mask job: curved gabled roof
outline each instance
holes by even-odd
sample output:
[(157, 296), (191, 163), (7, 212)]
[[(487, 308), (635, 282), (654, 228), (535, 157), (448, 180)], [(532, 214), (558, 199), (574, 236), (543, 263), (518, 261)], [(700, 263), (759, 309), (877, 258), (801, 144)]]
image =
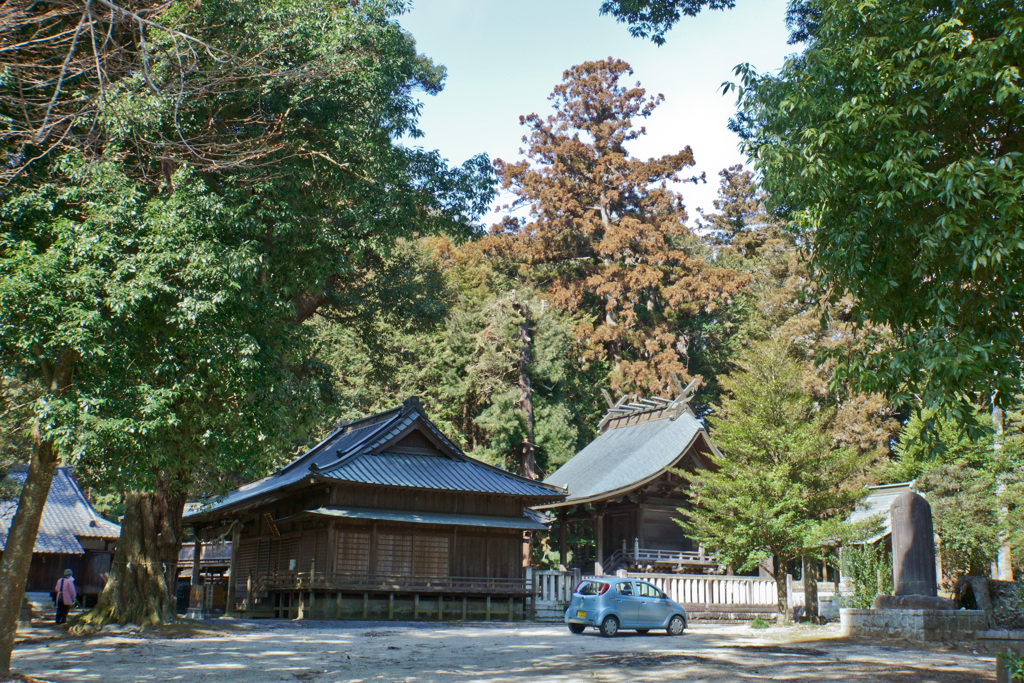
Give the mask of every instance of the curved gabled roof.
[(715, 452), (700, 422), (689, 411), (682, 411), (675, 417), (667, 413), (660, 418), (634, 424), (626, 424), (606, 430), (544, 481), (545, 483), (567, 489), (568, 495), (564, 501), (539, 507), (548, 508), (592, 502), (623, 493), (638, 487), (656, 478), (672, 467), (683, 466), (683, 458), (696, 446), (700, 451)]
[[(59, 467), (56, 471), (45, 503), (33, 553), (81, 554), (85, 552), (78, 538), (95, 538), (115, 540), (119, 537), (120, 529), (118, 525), (103, 518), (91, 506), (67, 467)], [(10, 526), (17, 507), (17, 501), (6, 501), (0, 504), (0, 551), (5, 546)], [(22, 487), (27, 477), (27, 468), (18, 468), (8, 474)]]
[[(282, 489), (311, 479), (344, 481), (373, 485), (500, 494), (549, 501), (561, 498), (564, 493), (555, 487), (512, 474), (473, 459), (466, 455), (440, 432), (427, 417), (418, 399), (411, 398), (398, 407), (373, 416), (341, 425), (329, 436), (306, 453), (268, 477), (246, 485), (207, 505), (191, 505), (185, 515), (186, 521), (194, 521), (215, 512), (248, 504)], [(429, 452), (409, 452), (391, 449), (395, 443), (416, 430), (433, 445)]]

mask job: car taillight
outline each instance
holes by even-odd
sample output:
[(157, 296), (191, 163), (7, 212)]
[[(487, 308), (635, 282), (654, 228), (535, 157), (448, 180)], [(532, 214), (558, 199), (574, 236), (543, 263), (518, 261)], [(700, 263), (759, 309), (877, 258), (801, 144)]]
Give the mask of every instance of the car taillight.
[(598, 595), (602, 595), (608, 591), (611, 585), (607, 583), (603, 583), (601, 587), (599, 592)]

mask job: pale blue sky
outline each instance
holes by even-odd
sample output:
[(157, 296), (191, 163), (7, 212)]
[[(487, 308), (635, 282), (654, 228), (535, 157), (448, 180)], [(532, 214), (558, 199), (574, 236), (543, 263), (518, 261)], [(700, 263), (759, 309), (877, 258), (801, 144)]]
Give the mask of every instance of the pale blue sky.
[(417, 143), (438, 150), (456, 164), (481, 151), (494, 158), (517, 159), (523, 130), (518, 123), (519, 115), (535, 112), (545, 117), (551, 110), (547, 98), (566, 68), (584, 61), (616, 56), (632, 64), (634, 76), (650, 93), (664, 93), (666, 101), (647, 122), (648, 135), (630, 150), (638, 156), (660, 156), (691, 145), (696, 159), (695, 172), (707, 172), (707, 185), (681, 187), (691, 220), (698, 206), (711, 210), (718, 184), (718, 171), (732, 164), (744, 162), (735, 137), (726, 127), (734, 109), (734, 96), (720, 94), (722, 81), (733, 80), (733, 66), (748, 61), (760, 71), (776, 70), (794, 47), (787, 45), (784, 18), (786, 0), (740, 0), (736, 9), (683, 19), (660, 48), (645, 40), (631, 38), (625, 26), (598, 14), (599, 0), (414, 0), (413, 9), (399, 21), (417, 40), (418, 50), (449, 69), (446, 87), (439, 96), (425, 98), (420, 127), (427, 136)]

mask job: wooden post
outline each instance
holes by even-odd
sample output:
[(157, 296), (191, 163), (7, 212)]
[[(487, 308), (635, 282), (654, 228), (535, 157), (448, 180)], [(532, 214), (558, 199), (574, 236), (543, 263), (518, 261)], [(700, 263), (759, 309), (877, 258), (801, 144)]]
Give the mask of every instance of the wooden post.
[(595, 563), (595, 575), (600, 576), (604, 576), (603, 560), (604, 562), (604, 540), (603, 536), (604, 528), (604, 514), (598, 514), (596, 518), (595, 527), (596, 554)]
[(339, 590), (336, 594), (336, 598), (335, 619), (341, 619), (342, 613), (342, 609), (343, 593)]
[(246, 610), (250, 610), (252, 607), (252, 570), (249, 570), (246, 583), (246, 596), (244, 605)]
[(438, 596), (438, 619), (439, 621), (443, 620), (444, 616), (443, 607), (443, 595), (439, 593)]
[(237, 561), (239, 549), (241, 541), (241, 522), (236, 522), (232, 530), (231, 550), (228, 581), (226, 596), (226, 615), (232, 617), (236, 616), (236, 600), (237, 582), (238, 578), (237, 573)]
[[(525, 581), (526, 587), (529, 592), (529, 613), (535, 616), (536, 612), (536, 575), (533, 568), (527, 568)], [(526, 612), (527, 608), (526, 604), (524, 602), (524, 613)]]
[(362, 614), (362, 619), (364, 620), (368, 619), (368, 593), (364, 591), (363, 595)]
[(393, 621), (394, 617), (394, 593), (389, 591), (388, 596), (388, 619)]
[(414, 606), (413, 619), (418, 621), (419, 615), (419, 608), (420, 596), (417, 592), (414, 596)]
[(464, 594), (462, 597), (462, 620), (466, 622), (468, 614), (467, 603), (467, 598)]
[(559, 511), (559, 535), (558, 539), (559, 547), (559, 571), (566, 571), (567, 561), (567, 528), (568, 524), (567, 513), (564, 509)]
[(315, 608), (315, 556), (311, 560), (309, 582), (309, 606), (310, 618), (314, 618), (313, 616)]
[(491, 615), (491, 596), (487, 594), (486, 599), (485, 621), (490, 621)]
[(337, 571), (336, 562), (338, 550), (337, 533), (337, 524), (331, 523), (328, 528), (327, 541), (327, 566), (321, 570), (332, 576), (337, 576)]

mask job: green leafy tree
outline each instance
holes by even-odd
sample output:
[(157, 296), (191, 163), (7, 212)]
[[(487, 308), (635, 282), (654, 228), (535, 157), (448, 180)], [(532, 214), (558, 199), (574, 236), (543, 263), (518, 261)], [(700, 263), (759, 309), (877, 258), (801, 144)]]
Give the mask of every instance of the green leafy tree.
[(877, 595), (891, 595), (893, 588), (893, 569), (891, 555), (880, 545), (865, 544), (847, 545), (843, 549), (841, 570), (852, 591), (849, 596), (843, 596), (844, 605), (856, 609), (867, 609), (872, 607)]
[(761, 76), (742, 66), (737, 124), (776, 209), (790, 217), (809, 253), (811, 273), (825, 301), (844, 304), (847, 318), (862, 333), (856, 351), (844, 348), (841, 367), (867, 391), (884, 391), (896, 404), (922, 401), (926, 407), (953, 403), (951, 418), (963, 423), (973, 415), (971, 403), (981, 397), (1005, 403), (1020, 392), (1024, 339), (1019, 312), (1024, 304), (1024, 284), (1017, 275), (1024, 266), (1024, 147), (1020, 124), (1024, 111), (1018, 58), (1024, 46), (1024, 16), (1014, 0), (943, 5), (917, 0), (897, 3), (809, 0), (799, 3), (793, 37), (807, 41), (804, 51), (789, 58), (779, 73)]
[[(1006, 542), (1019, 553), (1021, 546), (1019, 521), (1020, 505), (1015, 496), (1024, 478), (1024, 444), (1019, 413), (1009, 413), (1005, 438), (1000, 449), (994, 449), (994, 432), (990, 416), (980, 411), (974, 418), (982, 429), (979, 435), (972, 435), (940, 412), (927, 411), (910, 417), (901, 434), (895, 450), (896, 458), (881, 474), (883, 480), (889, 482), (916, 480), (915, 487), (927, 497), (932, 510), (935, 529), (941, 540), (940, 550), (944, 573), (951, 581), (962, 575), (987, 575), (1002, 542)], [(1002, 480), (1007, 487), (1001, 495), (998, 484)]]
[(737, 370), (721, 381), (727, 393), (719, 409), (712, 413), (711, 435), (723, 454), (712, 456), (714, 468), (691, 475), (691, 511), (683, 510), (683, 527), (692, 538), (705, 544), (721, 564), (747, 571), (767, 559), (773, 559), (780, 621), (788, 619), (786, 568), (792, 560), (817, 551), (833, 520), (844, 518), (853, 508), (861, 492), (847, 485), (861, 466), (863, 460), (845, 448), (836, 448), (827, 430), (828, 416), (820, 411), (801, 388), (802, 367), (789, 355), (789, 345), (777, 339), (750, 346), (736, 361)]
[(122, 539), (96, 618), (151, 623), (167, 616), (184, 500), (191, 490), (217, 490), (271, 464), (280, 439), (290, 439), (310, 377), (305, 322), (318, 311), (364, 297), (367, 273), (385, 261), (396, 237), (417, 231), (471, 232), (467, 222), (491, 197), (486, 158), (452, 170), (434, 153), (404, 147), (396, 141), (416, 132), (416, 88), (437, 92), (444, 72), (416, 53), (414, 42), (393, 20), (397, 3), (242, 3), (227, 0), (185, 6), (156, 3), (128, 8), (105, 2), (102, 10), (73, 3), (10, 3), (0, 35), (6, 77), (0, 83), (5, 185), (0, 194), (0, 375), (37, 383), (41, 394), (33, 405), (33, 457), (0, 568), (4, 595), (0, 628), (0, 670), (8, 669), (18, 606), (43, 504), (58, 457), (79, 458), (128, 493)]
[(611, 14), (620, 22), (628, 25), (630, 34), (635, 37), (649, 38), (658, 45), (664, 44), (666, 33), (684, 16), (695, 16), (705, 9), (713, 10), (734, 8), (735, 0), (603, 0), (600, 10), (602, 14)]

